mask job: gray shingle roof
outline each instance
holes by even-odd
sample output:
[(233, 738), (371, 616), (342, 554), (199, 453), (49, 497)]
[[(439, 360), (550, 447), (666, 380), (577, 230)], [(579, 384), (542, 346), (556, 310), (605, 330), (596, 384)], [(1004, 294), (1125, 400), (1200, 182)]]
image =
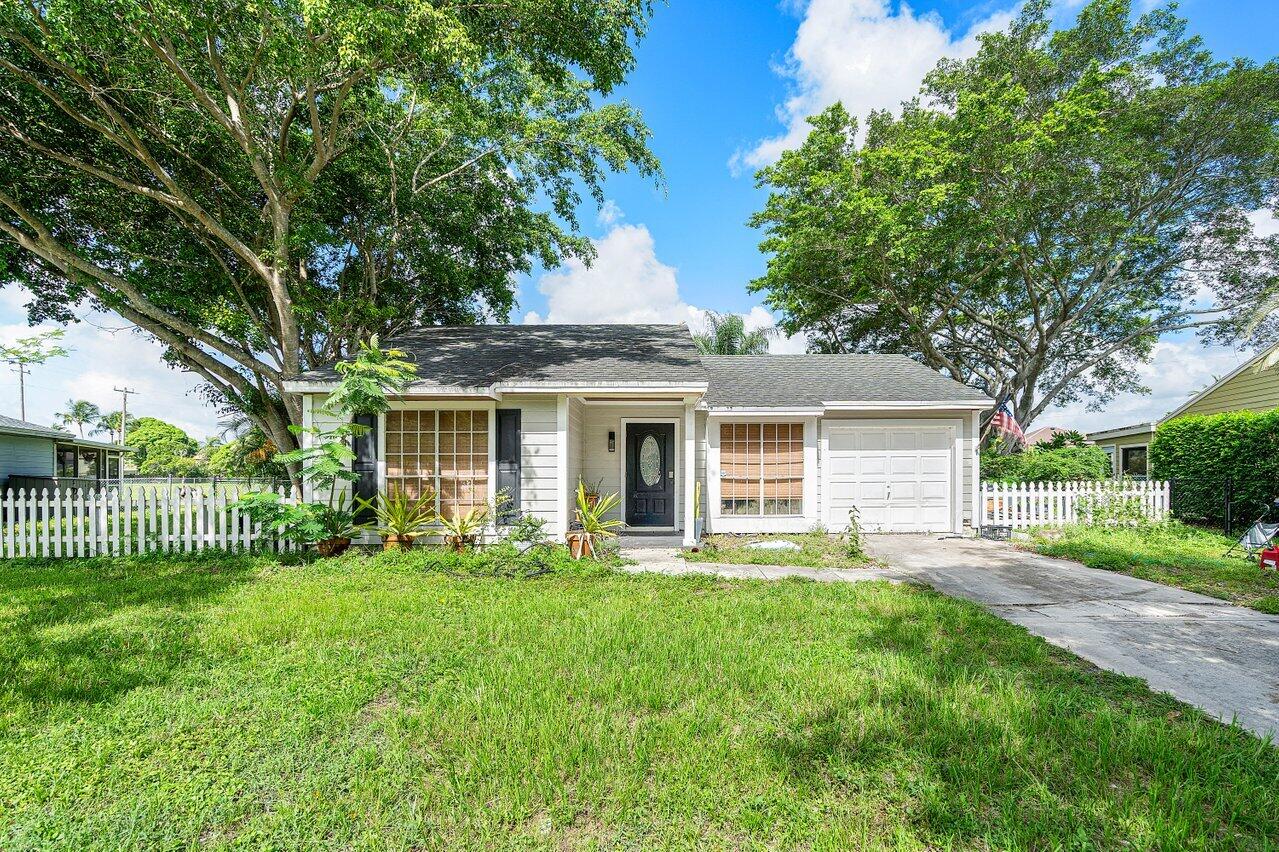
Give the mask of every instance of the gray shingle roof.
[(5, 416), (0, 414), (0, 434), (18, 434), (49, 438), (71, 444), (89, 446), (111, 448), (118, 448), (118, 445), (87, 439), (82, 439), (69, 432)]
[[(500, 382), (656, 382), (682, 384), (706, 382), (706, 374), (688, 329), (682, 325), (600, 325), (486, 325), (451, 327), (424, 327), (383, 342), (383, 346), (403, 349), (418, 367), (419, 381), (438, 386), (483, 387)], [(338, 377), (331, 366), (299, 375), (298, 381), (332, 381)]]
[(980, 391), (953, 380), (903, 355), (854, 354), (837, 355), (703, 356), (703, 361), (709, 376), (709, 389), (704, 398), (705, 405), (716, 407), (754, 407), (817, 406), (824, 402), (847, 401), (890, 402), (902, 401), (919, 402), (982, 401), (988, 398)]

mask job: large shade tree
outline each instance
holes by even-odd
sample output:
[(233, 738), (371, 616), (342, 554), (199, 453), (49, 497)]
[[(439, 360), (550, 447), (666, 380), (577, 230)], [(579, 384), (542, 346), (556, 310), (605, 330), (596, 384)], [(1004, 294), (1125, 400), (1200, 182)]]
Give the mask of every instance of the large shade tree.
[(277, 447), (290, 449), (301, 408), (283, 389), (290, 376), (339, 357), (361, 339), (423, 323), (462, 323), (506, 315), (513, 303), (513, 274), (590, 251), (572, 216), (586, 192), (600, 199), (600, 181), (609, 169), (657, 170), (640, 117), (629, 106), (604, 100), (633, 66), (632, 44), (646, 27), (650, 0), (347, 0), (335, 4), (320, 0), (14, 0), (0, 5), (0, 266), (32, 292), (31, 319), (71, 320), (85, 305), (114, 311), (166, 345), (171, 362), (202, 377), (215, 401), (246, 413)]
[(1127, 1), (1097, 0), (1084, 7), (1073, 27), (1052, 31), (1047, 0), (1030, 0), (1007, 31), (985, 36), (971, 61), (944, 61), (927, 77), (919, 98), (903, 106), (900, 116), (872, 112), (860, 137), (858, 121), (837, 105), (814, 117), (807, 142), (758, 174), (771, 197), (752, 223), (766, 231), (767, 273), (752, 284), (785, 316), (786, 331), (807, 331), (818, 349), (903, 352), (1010, 403), (1024, 426), (1050, 406), (1082, 399), (1097, 407), (1121, 391), (1143, 391), (1137, 369), (1163, 334), (1188, 329), (1234, 340), (1259, 297), (1274, 289), (1279, 240), (1258, 238), (1246, 213), (1276, 203), (1279, 150), (1279, 64), (1215, 60), (1169, 9), (1159, 9), (1134, 19)]

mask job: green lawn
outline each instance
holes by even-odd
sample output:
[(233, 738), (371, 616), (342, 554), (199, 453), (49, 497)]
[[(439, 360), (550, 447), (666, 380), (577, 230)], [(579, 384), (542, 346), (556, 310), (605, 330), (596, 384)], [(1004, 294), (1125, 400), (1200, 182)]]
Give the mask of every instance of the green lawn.
[(1269, 613), (1279, 613), (1279, 572), (1261, 569), (1255, 560), (1221, 556), (1233, 542), (1218, 534), (1175, 522), (1136, 528), (1067, 527), (1056, 531), (1041, 531), (1031, 540), (1030, 547), (1046, 555), (1077, 560), (1092, 567), (1116, 571), (1230, 601)]
[[(698, 551), (685, 550), (682, 555), (687, 561), (738, 564), (781, 565), (821, 568), (863, 568), (871, 561), (864, 555), (853, 555), (848, 552), (847, 541), (840, 537), (815, 531), (799, 534), (738, 536), (730, 535), (710, 535), (703, 541)], [(747, 547), (748, 543), (783, 539), (800, 545), (801, 550), (764, 550)]]
[(448, 562), (449, 573), (422, 570), (432, 554), (389, 559), (356, 557), (291, 567), (248, 558), (0, 564), (0, 848), (348, 848), (359, 849), (770, 848), (1260, 848), (1279, 842), (1279, 750), (1124, 679), (1097, 670), (969, 604), (914, 587), (633, 576), (551, 560), (539, 576), (521, 579), (522, 566), (496, 565), (507, 577), (463, 576), (495, 567)]

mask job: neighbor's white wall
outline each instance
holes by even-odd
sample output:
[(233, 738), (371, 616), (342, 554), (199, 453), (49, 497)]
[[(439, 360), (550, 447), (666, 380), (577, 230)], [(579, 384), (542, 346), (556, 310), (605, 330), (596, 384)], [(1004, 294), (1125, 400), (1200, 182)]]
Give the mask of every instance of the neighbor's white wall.
[[(347, 418), (341, 418), (323, 410), (323, 405), (329, 394), (313, 394), (304, 397), (304, 426), (313, 426), (326, 430), (333, 429), (347, 422)], [(310, 500), (328, 501), (330, 490), (314, 491), (309, 483), (305, 487), (306, 498)], [(347, 494), (348, 506), (351, 500), (352, 484), (344, 481), (336, 482), (334, 488), (338, 495)], [(310, 445), (312, 441), (311, 435), (305, 435), (303, 439), (305, 444)]]

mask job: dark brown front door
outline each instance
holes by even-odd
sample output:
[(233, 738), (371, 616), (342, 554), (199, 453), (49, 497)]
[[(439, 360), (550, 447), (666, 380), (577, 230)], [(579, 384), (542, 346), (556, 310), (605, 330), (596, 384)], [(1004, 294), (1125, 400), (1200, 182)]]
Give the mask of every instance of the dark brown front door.
[(653, 424), (631, 423), (626, 425), (626, 523), (630, 526), (674, 526), (674, 465), (673, 460), (674, 424)]

